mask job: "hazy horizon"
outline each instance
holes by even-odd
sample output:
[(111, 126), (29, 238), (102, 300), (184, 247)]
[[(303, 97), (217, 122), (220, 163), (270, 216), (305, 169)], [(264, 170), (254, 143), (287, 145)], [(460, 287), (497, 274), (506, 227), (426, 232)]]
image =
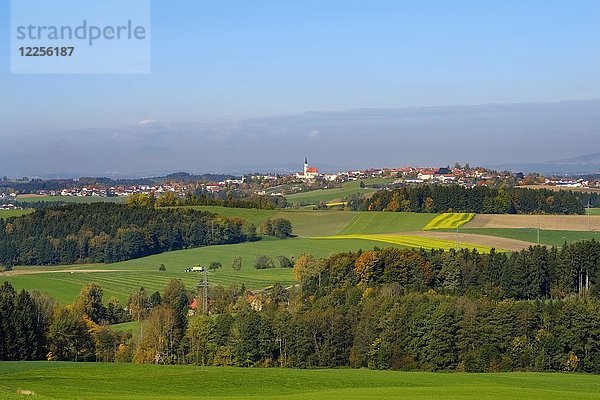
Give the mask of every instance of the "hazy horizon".
[[(554, 161), (594, 153), (600, 150), (596, 145), (600, 123), (600, 100), (579, 101), (475, 105), (471, 106), (417, 107), (394, 109), (357, 109), (344, 112), (313, 112), (291, 115), (246, 119), (171, 123), (152, 120), (143, 120), (129, 126), (56, 132), (42, 138), (7, 138), (0, 150), (0, 175), (52, 177), (103, 176), (129, 177), (161, 175), (179, 171), (194, 173), (238, 173), (300, 170), (304, 156), (324, 172), (357, 168), (415, 166), (441, 166), (457, 162), (485, 166)], [(544, 142), (536, 135), (530, 132), (544, 132)]]
[[(389, 0), (344, 0), (291, 2), (226, 0), (214, 1), (181, 0), (177, 4), (156, 0), (151, 2), (151, 72), (147, 74), (10, 74), (9, 56), (0, 66), (0, 176), (150, 175), (165, 172), (237, 172), (254, 168), (299, 165), (306, 156), (316, 165), (334, 169), (411, 165), (442, 165), (456, 162), (486, 165), (541, 162), (598, 152), (600, 121), (600, 54), (598, 21), (600, 1), (582, 0), (574, 4), (556, 1), (523, 1), (479, 2), (471, 0), (414, 2)], [(0, 30), (0, 53), (10, 54), (10, 29)], [(9, 1), (0, 3), (0, 21), (10, 22)], [(66, 8), (62, 17), (81, 21), (78, 11)], [(120, 23), (118, 12), (110, 23)], [(88, 15), (91, 25), (96, 16)]]

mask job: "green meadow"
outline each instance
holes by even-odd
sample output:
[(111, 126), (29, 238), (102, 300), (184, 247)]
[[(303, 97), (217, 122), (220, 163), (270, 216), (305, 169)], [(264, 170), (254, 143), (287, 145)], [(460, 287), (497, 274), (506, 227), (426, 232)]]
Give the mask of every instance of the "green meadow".
[(189, 206), (180, 208), (189, 208), (197, 210), (206, 211), (230, 217), (235, 217), (244, 219), (251, 223), (255, 224), (257, 227), (263, 221), (268, 218), (273, 218), (277, 214), (277, 210), (268, 210), (254, 209), (238, 208), (214, 206)]
[(291, 221), (293, 228), (294, 234), (304, 237), (327, 236), (341, 234), (369, 234), (402, 232), (422, 230), (430, 222), (439, 214), (399, 212), (362, 212), (319, 210), (268, 210), (246, 209), (208, 206), (192, 207), (201, 210), (208, 211), (227, 216), (244, 218), (258, 226), (264, 220), (268, 218), (284, 218)]
[(285, 196), (288, 202), (292, 204), (316, 204), (322, 202), (330, 202), (339, 201), (346, 197), (357, 194), (371, 194), (377, 191), (377, 189), (367, 187), (361, 188), (359, 183), (363, 182), (365, 186), (374, 185), (382, 185), (390, 183), (395, 179), (391, 178), (385, 179), (374, 178), (369, 179), (359, 180), (344, 183), (341, 188), (327, 189), (322, 189), (288, 195)]
[(9, 400), (28, 398), (74, 400), (78, 399), (97, 400), (103, 399), (124, 400), (158, 399), (167, 400), (200, 399), (223, 400), (237, 399), (256, 400), (262, 399), (317, 400), (341, 399), (348, 400), (372, 399), (377, 400), (395, 399), (410, 400), (436, 399), (465, 400), (492, 400), (553, 399), (587, 400), (600, 399), (600, 377), (595, 375), (547, 373), (508, 373), (484, 374), (408, 372), (347, 369), (332, 369), (310, 370), (275, 368), (229, 368), (186, 366), (167, 366), (124, 364), (36, 362), (0, 362), (0, 397)]
[[(291, 220), (296, 237), (284, 240), (265, 238), (259, 241), (232, 245), (213, 246), (170, 252), (118, 263), (43, 267), (18, 267), (16, 273), (0, 277), (1, 281), (8, 280), (18, 289), (43, 290), (63, 303), (71, 303), (85, 283), (96, 282), (102, 285), (106, 298), (115, 297), (124, 302), (130, 294), (142, 286), (151, 291), (163, 289), (171, 279), (181, 278), (189, 288), (195, 287), (201, 278), (200, 274), (184, 272), (186, 268), (196, 265), (208, 266), (212, 261), (218, 261), (224, 266), (220, 269), (209, 273), (209, 283), (226, 286), (243, 284), (250, 289), (260, 289), (278, 282), (289, 286), (295, 283), (290, 269), (275, 268), (264, 270), (256, 270), (253, 265), (259, 256), (266, 255), (276, 260), (279, 255), (294, 259), (304, 253), (322, 257), (341, 252), (371, 249), (375, 246), (442, 248), (455, 248), (455, 242), (436, 238), (418, 237), (410, 233), (433, 227), (462, 225), (471, 218), (472, 214), (438, 214), (391, 212), (357, 212), (326, 210), (268, 210), (246, 209), (207, 206), (194, 208), (228, 216), (244, 218), (257, 225), (268, 218), (286, 218)], [(516, 239), (533, 243), (537, 243), (537, 229), (515, 229), (463, 228), (461, 232)], [(600, 237), (599, 232), (551, 231), (540, 231), (540, 243), (559, 246), (567, 242)], [(242, 271), (234, 271), (231, 266), (234, 257), (242, 257)], [(461, 247), (476, 248), (486, 252), (489, 248), (461, 242)], [(157, 271), (161, 263), (166, 265), (166, 272)], [(44, 273), (19, 274), (19, 270)]]
[(591, 209), (587, 209), (587, 213), (591, 215), (600, 215), (600, 208), (589, 208)]
[[(560, 247), (566, 242), (573, 242), (592, 239), (600, 240), (600, 232), (588, 231), (547, 230), (540, 230), (539, 235), (539, 243), (543, 244)], [(535, 245), (538, 241), (538, 231), (534, 228), (463, 228), (460, 232), (492, 236), (502, 237), (530, 242)]]
[[(280, 240), (267, 238), (257, 242), (196, 248), (170, 252), (112, 264), (97, 264), (45, 267), (18, 267), (16, 275), (0, 277), (0, 281), (8, 281), (18, 289), (40, 290), (65, 303), (72, 303), (85, 283), (96, 282), (103, 287), (106, 300), (113, 296), (123, 302), (133, 292), (142, 286), (151, 291), (162, 291), (169, 281), (176, 278), (182, 279), (189, 288), (196, 287), (203, 274), (185, 272), (185, 268), (199, 264), (207, 267), (212, 261), (220, 261), (224, 267), (215, 271), (210, 271), (208, 277), (210, 283), (224, 286), (244, 284), (248, 289), (260, 289), (279, 282), (285, 285), (295, 284), (291, 269), (277, 268), (261, 270), (254, 269), (256, 258), (262, 255), (273, 257), (277, 265), (276, 256), (296, 257), (305, 253), (321, 257), (340, 252), (374, 248), (378, 242), (359, 239), (337, 240), (295, 238)], [(233, 258), (237, 256), (242, 257), (242, 271), (234, 271), (231, 266)], [(50, 272), (22, 275), (18, 275), (18, 271), (27, 270), (35, 272), (42, 270)], [(157, 271), (161, 264), (166, 264), (166, 272)], [(86, 270), (91, 272), (76, 272)]]
[(0, 219), (6, 219), (12, 217), (16, 217), (28, 214), (34, 211), (31, 209), (25, 209), (23, 210), (0, 210)]

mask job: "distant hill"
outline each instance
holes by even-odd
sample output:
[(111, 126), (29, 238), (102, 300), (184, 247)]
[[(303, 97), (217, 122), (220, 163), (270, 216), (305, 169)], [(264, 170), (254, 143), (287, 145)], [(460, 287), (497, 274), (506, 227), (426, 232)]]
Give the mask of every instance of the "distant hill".
[(560, 160), (550, 161), (543, 163), (524, 163), (504, 164), (495, 166), (496, 169), (528, 173), (533, 172), (537, 172), (548, 175), (552, 174), (559, 175), (583, 175), (600, 174), (600, 152), (596, 153)]

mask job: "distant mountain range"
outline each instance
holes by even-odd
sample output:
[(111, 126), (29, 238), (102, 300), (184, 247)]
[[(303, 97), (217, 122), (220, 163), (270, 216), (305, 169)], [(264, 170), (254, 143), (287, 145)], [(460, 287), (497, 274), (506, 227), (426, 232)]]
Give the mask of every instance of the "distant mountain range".
[(589, 154), (567, 159), (552, 161), (541, 163), (524, 163), (504, 164), (493, 167), (499, 170), (505, 170), (524, 173), (537, 172), (548, 175), (583, 175), (600, 174), (600, 152)]

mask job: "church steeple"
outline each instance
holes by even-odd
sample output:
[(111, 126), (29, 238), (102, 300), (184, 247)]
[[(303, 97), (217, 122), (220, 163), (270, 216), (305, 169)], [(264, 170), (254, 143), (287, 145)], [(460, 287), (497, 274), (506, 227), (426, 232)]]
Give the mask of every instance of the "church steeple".
[(307, 157), (305, 157), (304, 168), (304, 175), (308, 174), (307, 173), (308, 165)]

